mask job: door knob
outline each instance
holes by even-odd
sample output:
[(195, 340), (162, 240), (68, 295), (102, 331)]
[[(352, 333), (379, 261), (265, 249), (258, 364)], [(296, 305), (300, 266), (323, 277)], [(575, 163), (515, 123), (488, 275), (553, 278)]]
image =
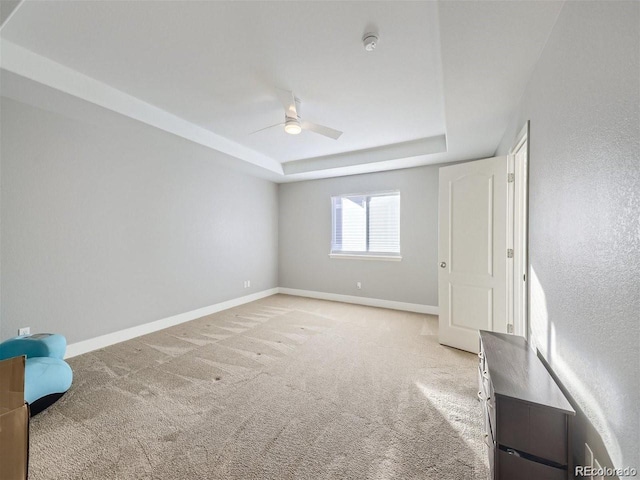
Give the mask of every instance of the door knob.
[(441, 268), (446, 268), (446, 262), (441, 262), (440, 265)]

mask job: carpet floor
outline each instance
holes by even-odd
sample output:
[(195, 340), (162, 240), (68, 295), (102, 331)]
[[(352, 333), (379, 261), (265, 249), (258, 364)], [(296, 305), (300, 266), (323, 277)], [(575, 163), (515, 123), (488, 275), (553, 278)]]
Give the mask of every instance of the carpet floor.
[(277, 295), (70, 359), (75, 384), (61, 400), (31, 420), (30, 441), (30, 480), (83, 479), (185, 480), (190, 479), (390, 479), (486, 480), (488, 473), (482, 437), (482, 418), (476, 395), (476, 356), (437, 344), (437, 317), (426, 315), (281, 295)]

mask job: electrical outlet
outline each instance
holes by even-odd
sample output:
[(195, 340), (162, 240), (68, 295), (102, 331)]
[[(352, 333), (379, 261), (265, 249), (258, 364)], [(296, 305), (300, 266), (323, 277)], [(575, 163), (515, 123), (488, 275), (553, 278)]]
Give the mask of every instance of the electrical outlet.
[[(587, 467), (593, 468), (594, 464), (594, 458), (592, 450), (586, 442), (585, 445), (585, 453), (584, 466)], [(589, 476), (589, 480), (594, 480), (594, 476)]]
[(19, 336), (30, 335), (30, 327), (21, 327), (23, 328), (19, 328), (18, 333)]
[(361, 289), (362, 288), (362, 284), (361, 282), (357, 282), (356, 285), (357, 289)]

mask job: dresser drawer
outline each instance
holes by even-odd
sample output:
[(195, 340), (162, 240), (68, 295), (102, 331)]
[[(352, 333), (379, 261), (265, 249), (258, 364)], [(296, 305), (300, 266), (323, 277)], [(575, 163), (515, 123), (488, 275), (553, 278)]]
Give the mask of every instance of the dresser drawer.
[(500, 397), (497, 403), (497, 422), (496, 426), (497, 442), (501, 445), (563, 465), (567, 465), (568, 451), (568, 437), (567, 418), (564, 413), (539, 407), (514, 400)]
[(514, 455), (512, 455), (502, 450), (498, 451), (495, 479), (504, 480), (568, 480), (567, 470), (553, 467), (539, 463)]

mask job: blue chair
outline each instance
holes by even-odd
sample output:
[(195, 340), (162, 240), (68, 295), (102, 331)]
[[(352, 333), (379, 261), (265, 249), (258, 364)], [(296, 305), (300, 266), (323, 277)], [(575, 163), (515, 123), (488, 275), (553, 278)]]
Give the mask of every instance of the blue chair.
[(25, 388), (24, 392), (25, 400), (30, 406), (31, 416), (35, 415), (45, 409), (56, 401), (66, 393), (72, 384), (73, 374), (71, 368), (63, 359), (66, 348), (66, 340), (64, 336), (57, 334), (35, 334), (15, 337), (0, 343), (0, 360), (22, 355), (27, 357), (25, 367)]

